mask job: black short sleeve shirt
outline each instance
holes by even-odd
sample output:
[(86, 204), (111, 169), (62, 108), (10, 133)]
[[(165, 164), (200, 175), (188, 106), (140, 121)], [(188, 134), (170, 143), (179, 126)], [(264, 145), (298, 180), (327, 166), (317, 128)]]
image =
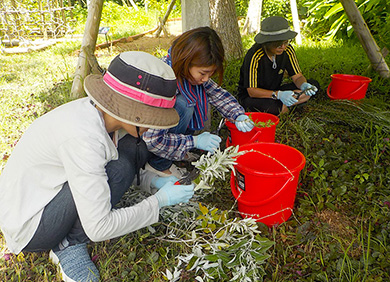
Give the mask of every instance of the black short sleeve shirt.
[(276, 56), (276, 69), (273, 68), (273, 62), (269, 59), (264, 50), (259, 44), (254, 44), (247, 52), (240, 70), (240, 78), (238, 88), (238, 95), (241, 100), (249, 96), (246, 88), (261, 88), (271, 90), (278, 90), (282, 83), (283, 77), (285, 70), (290, 77), (301, 72), (296, 55), (295, 51), (291, 45), (288, 46), (282, 54)]

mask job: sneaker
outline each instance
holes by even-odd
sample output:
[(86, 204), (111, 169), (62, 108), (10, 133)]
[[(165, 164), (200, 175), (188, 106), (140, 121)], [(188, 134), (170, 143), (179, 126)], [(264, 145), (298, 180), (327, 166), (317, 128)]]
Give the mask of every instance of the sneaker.
[(55, 264), (60, 266), (62, 278), (65, 282), (96, 282), (100, 281), (100, 276), (98, 271), (96, 267), (90, 258), (88, 253), (86, 244), (78, 244), (76, 245), (70, 246), (62, 250), (56, 251), (51, 250), (49, 256), (51, 261)]

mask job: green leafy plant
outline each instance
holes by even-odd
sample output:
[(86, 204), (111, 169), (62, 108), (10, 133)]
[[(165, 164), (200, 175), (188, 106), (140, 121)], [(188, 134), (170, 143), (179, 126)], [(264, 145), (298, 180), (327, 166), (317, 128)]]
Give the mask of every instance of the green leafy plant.
[(266, 127), (270, 127), (274, 125), (276, 124), (271, 120), (268, 120), (264, 122), (263, 121), (259, 121), (253, 120), (252, 115), (249, 115), (250, 120), (253, 122), (255, 127), (260, 128)]
[[(341, 2), (335, 0), (327, 1), (316, 0), (314, 1), (306, 1), (304, 6), (308, 8), (307, 28), (311, 30), (310, 34), (314, 36), (323, 35), (325, 40), (330, 40), (334, 38), (351, 38), (353, 32), (353, 28), (348, 19)], [(388, 8), (387, 10), (388, 3), (383, 0), (360, 0), (355, 3), (372, 33), (375, 34), (377, 30), (381, 30), (377, 25), (378, 21), (385, 22), (384, 19), (388, 17)]]

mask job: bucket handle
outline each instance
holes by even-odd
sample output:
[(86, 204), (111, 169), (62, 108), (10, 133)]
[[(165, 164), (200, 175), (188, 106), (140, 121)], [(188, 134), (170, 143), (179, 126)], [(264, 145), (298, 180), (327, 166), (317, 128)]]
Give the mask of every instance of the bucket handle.
[(332, 79), (329, 85), (328, 84), (327, 92), (328, 98), (330, 96), (330, 92), (331, 86), (333, 82), (333, 81)]
[(356, 93), (360, 91), (365, 85), (366, 84), (362, 83), (359, 88), (354, 91), (347, 96), (347, 98), (354, 95)]
[[(356, 90), (350, 93), (350, 94), (343, 98), (341, 99), (347, 99), (352, 96), (356, 93), (360, 91), (365, 85), (367, 83), (362, 83)], [(333, 82), (333, 80), (332, 80), (327, 89), (327, 93), (329, 97), (331, 96), (330, 92), (331, 86)]]
[(249, 141), (248, 143), (254, 143), (254, 142), (257, 138), (262, 132), (262, 129), (259, 129), (252, 137)]

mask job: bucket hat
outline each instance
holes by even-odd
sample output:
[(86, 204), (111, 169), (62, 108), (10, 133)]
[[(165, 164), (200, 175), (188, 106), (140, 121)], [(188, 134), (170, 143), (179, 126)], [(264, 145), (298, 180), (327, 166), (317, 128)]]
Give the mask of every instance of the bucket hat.
[(296, 38), (297, 32), (293, 31), (290, 29), (288, 21), (282, 17), (278, 16), (272, 16), (263, 20), (261, 24), (260, 32), (256, 35), (254, 39), (256, 43), (261, 44), (269, 42), (278, 41), (282, 41), (291, 39)]
[(177, 87), (176, 78), (172, 68), (162, 61), (150, 54), (139, 51), (129, 51), (117, 55), (111, 62), (107, 70), (103, 76), (99, 74), (92, 74), (86, 77), (84, 81), (84, 89), (91, 100), (106, 113), (120, 121), (133, 125), (147, 128), (166, 129), (177, 125), (179, 121), (179, 116), (175, 109), (173, 108), (176, 100), (176, 91)]

